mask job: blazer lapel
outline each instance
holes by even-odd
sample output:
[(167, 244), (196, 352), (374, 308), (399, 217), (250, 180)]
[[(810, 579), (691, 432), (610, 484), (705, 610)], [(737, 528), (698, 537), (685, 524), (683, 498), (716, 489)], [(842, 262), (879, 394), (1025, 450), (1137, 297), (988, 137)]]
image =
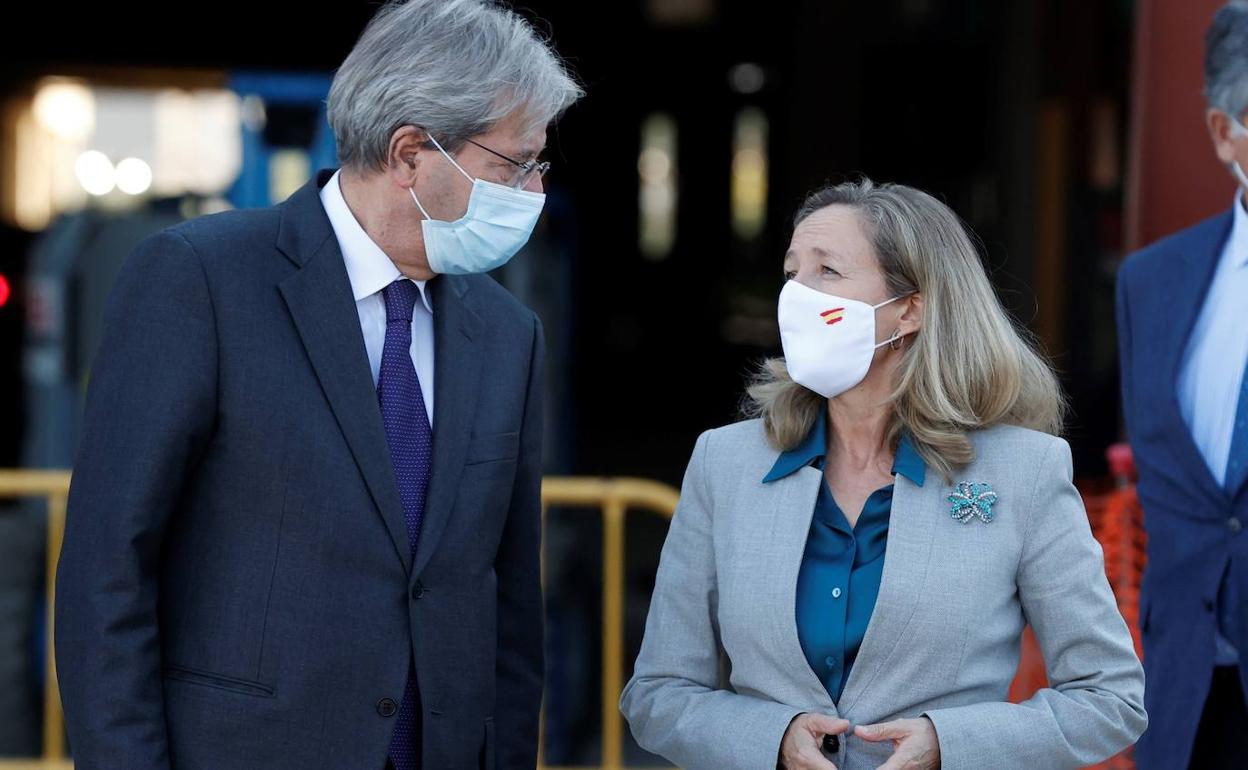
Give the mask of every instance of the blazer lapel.
[(296, 193), (282, 208), (277, 247), (301, 268), (278, 285), (329, 404), (405, 568), (411, 568), (411, 554), (402, 507), (394, 475), (359, 320), (341, 251), (319, 197), (319, 189), (329, 177), (325, 171), (319, 177)]
[(473, 419), (477, 407), (482, 360), (481, 337), (483, 329), (482, 319), (471, 303), (472, 297), (468, 281), (458, 276), (443, 275), (428, 283), (432, 294), (435, 346), (435, 399), (433, 426), (433, 469), (412, 576), (413, 580), (418, 577), (428, 563), (444, 530), (455, 501), (473, 428)]
[(896, 646), (900, 643), (922, 595), (939, 509), (931, 505), (932, 490), (940, 491), (947, 488), (931, 479), (922, 489), (900, 475), (895, 480), (884, 565), (878, 597), (861, 646), (838, 705), (842, 713), (847, 712), (881, 672)]
[(822, 682), (812, 669), (801, 646), (797, 630), (796, 611), (797, 583), (823, 475), (818, 468), (807, 466), (788, 476), (759, 486), (756, 500), (746, 501), (743, 510), (751, 512), (768, 512), (768, 517), (751, 513), (741, 519), (751, 524), (739, 533), (751, 546), (742, 551), (759, 559), (760, 563), (745, 568), (752, 573), (769, 578), (758, 580), (758, 590), (766, 592), (758, 607), (766, 614), (760, 619), (771, 632), (775, 648), (766, 652), (778, 657), (777, 668), (795, 672), (794, 684), (798, 689), (799, 705), (808, 705), (835, 712), (835, 706)]
[(1174, 332), (1164, 342), (1164, 355), (1160, 369), (1168, 395), (1170, 434), (1176, 436), (1176, 453), (1186, 472), (1187, 477), (1196, 481), (1194, 488), (1222, 492), (1222, 488), (1215, 480), (1182, 415), (1178, 390), (1184, 355), (1213, 278), (1233, 220), (1233, 215), (1229, 213), (1211, 221), (1199, 229), (1181, 245), (1177, 271), (1164, 277), (1171, 302), (1166, 309), (1139, 309), (1132, 312), (1165, 312), (1173, 314), (1173, 323), (1168, 326)]

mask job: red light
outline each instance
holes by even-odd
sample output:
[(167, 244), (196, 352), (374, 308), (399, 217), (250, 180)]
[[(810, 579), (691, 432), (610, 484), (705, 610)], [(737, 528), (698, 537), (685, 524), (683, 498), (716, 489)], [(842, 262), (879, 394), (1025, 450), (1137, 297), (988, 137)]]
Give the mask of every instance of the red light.
[(0, 307), (4, 307), (10, 298), (11, 294), (11, 286), (6, 276), (0, 273)]

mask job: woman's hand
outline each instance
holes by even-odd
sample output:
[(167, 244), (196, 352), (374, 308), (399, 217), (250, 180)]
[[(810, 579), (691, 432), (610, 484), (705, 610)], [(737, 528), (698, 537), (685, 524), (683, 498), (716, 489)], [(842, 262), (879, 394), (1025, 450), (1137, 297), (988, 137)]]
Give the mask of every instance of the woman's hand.
[(914, 719), (902, 719), (874, 725), (861, 725), (855, 728), (855, 734), (860, 738), (874, 742), (889, 740), (894, 742), (894, 754), (877, 770), (938, 770), (940, 766), (940, 753), (938, 737), (933, 723), (925, 717)]
[(851, 727), (849, 721), (815, 713), (802, 713), (792, 720), (782, 740), (778, 765), (781, 770), (836, 770), (835, 764), (826, 759), (820, 750), (825, 735), (841, 735)]

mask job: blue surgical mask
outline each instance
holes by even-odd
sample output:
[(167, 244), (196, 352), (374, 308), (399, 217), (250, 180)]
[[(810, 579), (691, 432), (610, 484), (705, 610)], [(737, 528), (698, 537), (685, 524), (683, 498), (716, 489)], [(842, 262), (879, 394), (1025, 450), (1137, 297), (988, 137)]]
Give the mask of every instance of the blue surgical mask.
[(455, 221), (435, 221), (423, 207), (412, 188), (408, 191), (424, 217), (422, 224), (426, 254), (430, 269), (439, 274), (467, 274), (488, 272), (506, 264), (527, 242), (543, 209), (546, 195), (508, 187), (472, 177), (430, 136), (433, 145), (473, 184), (466, 213)]

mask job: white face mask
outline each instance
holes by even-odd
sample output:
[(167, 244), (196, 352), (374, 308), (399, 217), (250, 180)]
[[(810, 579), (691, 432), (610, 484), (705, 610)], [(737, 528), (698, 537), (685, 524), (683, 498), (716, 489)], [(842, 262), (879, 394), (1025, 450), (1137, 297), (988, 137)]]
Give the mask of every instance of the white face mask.
[(788, 373), (795, 382), (827, 398), (835, 397), (859, 384), (866, 376), (877, 348), (899, 339), (898, 334), (880, 343), (875, 342), (875, 310), (902, 298), (897, 297), (876, 305), (830, 295), (810, 288), (794, 280), (788, 280), (780, 294), (778, 306), (778, 321)]
[(472, 177), (430, 136), (435, 146), (473, 185), (465, 215), (453, 222), (433, 220), (419, 201), (413, 189), (409, 187), (409, 193), (424, 217), (422, 225), (426, 254), (430, 269), (439, 274), (464, 274), (489, 272), (502, 266), (527, 242), (543, 209), (545, 194), (516, 189)]
[[(1241, 186), (1248, 191), (1248, 176), (1237, 161), (1233, 160), (1229, 164), (1232, 172), (1235, 176)], [(1248, 134), (1248, 129), (1235, 118), (1231, 116), (1232, 130), (1232, 135), (1242, 137)]]

